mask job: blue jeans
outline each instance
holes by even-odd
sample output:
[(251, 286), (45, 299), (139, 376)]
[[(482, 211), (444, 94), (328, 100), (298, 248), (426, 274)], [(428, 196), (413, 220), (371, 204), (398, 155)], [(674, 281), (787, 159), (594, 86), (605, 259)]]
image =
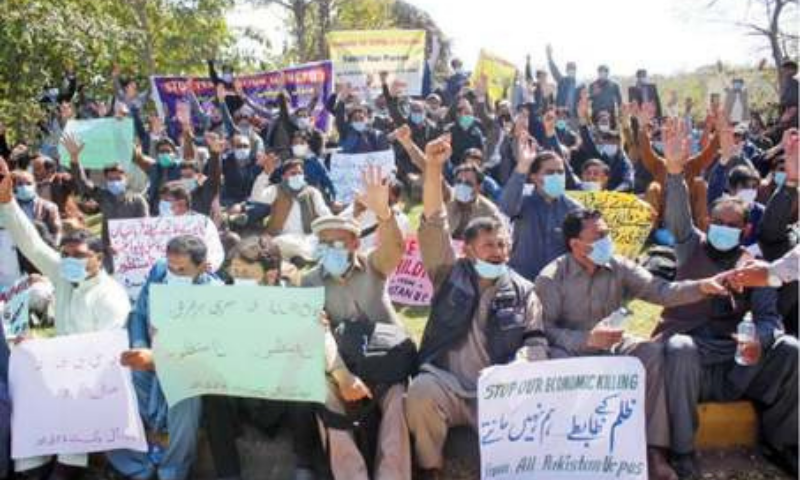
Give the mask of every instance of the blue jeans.
[(200, 397), (183, 400), (169, 409), (155, 373), (135, 371), (131, 375), (145, 429), (150, 432), (167, 433), (169, 437), (168, 447), (164, 450), (162, 458), (156, 463), (149, 453), (130, 450), (119, 450), (108, 452), (107, 457), (114, 468), (127, 477), (142, 480), (151, 478), (157, 471), (160, 480), (184, 480), (188, 478), (196, 457), (197, 435), (201, 414), (201, 401)]

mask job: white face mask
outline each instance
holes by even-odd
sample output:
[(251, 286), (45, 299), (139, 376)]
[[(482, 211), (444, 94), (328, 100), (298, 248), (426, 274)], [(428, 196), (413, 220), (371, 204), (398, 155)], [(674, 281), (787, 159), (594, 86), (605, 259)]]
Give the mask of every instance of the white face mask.
[(249, 147), (247, 148), (238, 148), (234, 150), (234, 155), (237, 161), (243, 161), (248, 159), (250, 154), (250, 149)]
[(184, 285), (182, 286), (191, 285), (194, 283), (194, 279), (192, 277), (186, 276), (177, 275), (168, 270), (165, 281), (166, 285)]
[(749, 205), (755, 202), (758, 193), (756, 189), (741, 189), (736, 193), (736, 197), (737, 197), (745, 202)]
[(601, 190), (601, 186), (599, 182), (593, 182), (585, 181), (583, 182), (582, 183), (582, 187), (583, 191), (599, 191)]
[(233, 282), (235, 286), (258, 286), (259, 284), (258, 280), (247, 278), (233, 278)]
[(293, 156), (301, 159), (305, 159), (308, 155), (309, 149), (308, 145), (304, 144), (292, 145), (292, 152)]

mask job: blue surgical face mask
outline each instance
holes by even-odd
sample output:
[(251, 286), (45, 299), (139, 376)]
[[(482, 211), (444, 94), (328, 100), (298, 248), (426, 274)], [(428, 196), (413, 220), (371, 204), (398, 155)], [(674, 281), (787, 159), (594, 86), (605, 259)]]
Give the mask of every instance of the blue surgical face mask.
[(453, 192), (454, 197), (458, 202), (465, 203), (469, 203), (473, 201), (475, 197), (474, 194), (474, 187), (470, 184), (462, 182), (458, 182), (454, 187)]
[(248, 159), (250, 155), (250, 149), (249, 147), (247, 148), (236, 148), (234, 151), (234, 156), (237, 161), (244, 161)]
[(592, 249), (588, 256), (591, 261), (596, 265), (599, 266), (607, 264), (612, 258), (614, 253), (614, 246), (609, 236), (606, 236), (592, 243)]
[(546, 195), (552, 198), (557, 198), (562, 196), (565, 192), (566, 180), (565, 174), (552, 174), (544, 176), (543, 186), (543, 190)]
[(585, 191), (589, 191), (593, 192), (601, 190), (601, 186), (599, 182), (595, 182), (586, 181), (582, 182), (582, 190)]
[(410, 121), (414, 124), (418, 125), (422, 123), (425, 119), (425, 114), (420, 112), (412, 112), (410, 115)]
[(311, 123), (310, 118), (306, 117), (298, 117), (296, 120), (296, 124), (298, 128), (302, 130), (306, 130), (310, 129), (311, 125)]
[(296, 174), (291, 176), (287, 180), (287, 184), (289, 188), (295, 191), (298, 191), (302, 189), (306, 186), (306, 181), (304, 175), (300, 174)]
[(32, 201), (36, 196), (36, 191), (34, 185), (20, 185), (15, 188), (15, 196), (18, 201), (26, 203)]
[(158, 211), (160, 217), (169, 217), (173, 216), (172, 207), (172, 202), (165, 200), (159, 200), (159, 207)]
[(166, 285), (182, 285), (184, 286), (189, 285), (193, 285), (194, 281), (193, 277), (187, 276), (183, 276), (172, 273), (168, 268), (165, 280)]
[(484, 261), (480, 259), (475, 259), (474, 265), (477, 273), (481, 277), (488, 280), (494, 280), (504, 275), (507, 271), (507, 267), (505, 263), (493, 263)]
[(602, 154), (609, 157), (613, 157), (617, 154), (619, 149), (618, 145), (612, 144), (599, 145), (599, 149)]
[(198, 182), (196, 178), (181, 178), (180, 182), (189, 192), (193, 192), (198, 186)]
[(707, 237), (712, 247), (719, 251), (729, 251), (740, 245), (741, 230), (739, 229), (722, 225), (712, 224), (709, 227)]
[(566, 121), (567, 120), (560, 119), (556, 121), (556, 128), (560, 130), (566, 130), (568, 125)]
[(175, 163), (173, 154), (169, 153), (158, 153), (157, 158), (158, 162), (161, 167), (166, 168), (172, 167)]
[(108, 191), (113, 195), (118, 196), (122, 194), (126, 191), (126, 182), (123, 180), (112, 180), (106, 182), (106, 186)]
[(59, 265), (60, 274), (62, 278), (71, 283), (79, 283), (84, 281), (88, 275), (86, 270), (87, 260), (71, 257), (63, 257)]
[(350, 267), (351, 261), (350, 252), (342, 245), (331, 246), (326, 244), (319, 244), (317, 251), (317, 255), (324, 271), (328, 274), (335, 277), (340, 277), (346, 273)]
[(774, 181), (777, 186), (782, 186), (785, 184), (787, 177), (786, 172), (782, 171), (776, 171), (774, 174)]
[(458, 122), (462, 129), (466, 130), (470, 128), (474, 122), (475, 118), (474, 116), (470, 115), (462, 115), (458, 118)]
[(362, 121), (357, 121), (359, 122), (351, 122), (351, 125), (354, 130), (360, 133), (366, 130), (367, 126), (366, 122)]

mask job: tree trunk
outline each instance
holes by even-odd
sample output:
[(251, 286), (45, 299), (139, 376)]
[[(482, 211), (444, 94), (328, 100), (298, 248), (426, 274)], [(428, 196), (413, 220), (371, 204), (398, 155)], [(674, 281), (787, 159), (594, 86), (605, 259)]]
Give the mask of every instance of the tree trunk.
[(779, 21), (782, 10), (785, 5), (785, 0), (777, 0), (770, 19), (768, 40), (769, 40), (771, 50), (776, 69), (776, 81), (778, 85), (778, 91), (781, 92), (781, 64), (783, 61), (785, 54), (780, 43), (780, 25)]
[(154, 52), (153, 38), (149, 26), (149, 20), (147, 16), (147, 6), (148, 0), (132, 0), (135, 15), (139, 24), (139, 28), (144, 32), (144, 42), (141, 54), (142, 62), (145, 66), (147, 70), (147, 77), (156, 73), (156, 68), (153, 50)]
[(297, 56), (299, 62), (305, 62), (308, 54), (306, 31), (306, 16), (308, 4), (305, 3), (305, 0), (293, 0), (292, 5), (293, 14), (295, 22), (295, 35), (296, 45), (298, 52)]
[(321, 60), (327, 58), (326, 34), (330, 31), (331, 17), (331, 8), (332, 0), (318, 0), (317, 4), (319, 12), (319, 28), (317, 34), (317, 59)]

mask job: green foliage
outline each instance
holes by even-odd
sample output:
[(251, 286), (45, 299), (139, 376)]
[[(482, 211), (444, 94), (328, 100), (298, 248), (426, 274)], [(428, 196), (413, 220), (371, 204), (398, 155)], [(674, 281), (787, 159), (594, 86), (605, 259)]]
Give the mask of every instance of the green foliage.
[(233, 0), (72, 0), (6, 0), (0, 26), (0, 117), (8, 121), (15, 138), (32, 138), (35, 133), (34, 124), (45, 115), (36, 101), (45, 86), (58, 86), (65, 72), (74, 69), (80, 82), (87, 85), (91, 95), (102, 96), (111, 94), (110, 73), (113, 65), (119, 64), (123, 72), (138, 75), (141, 81), (154, 72), (171, 73), (202, 73), (205, 67), (202, 60), (212, 57), (232, 42), (224, 17), (225, 10), (232, 5)]

